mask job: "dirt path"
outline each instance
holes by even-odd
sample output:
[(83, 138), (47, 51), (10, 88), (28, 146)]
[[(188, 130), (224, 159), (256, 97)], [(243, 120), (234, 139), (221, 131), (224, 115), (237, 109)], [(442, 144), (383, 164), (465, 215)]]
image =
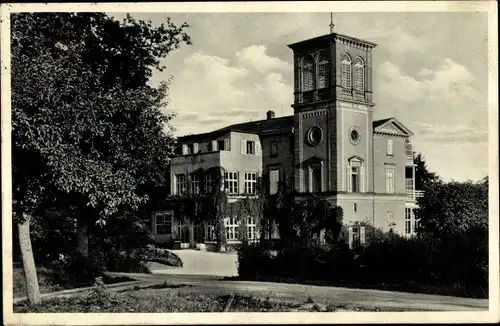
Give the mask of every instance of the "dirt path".
[(183, 261), (183, 267), (177, 268), (168, 267), (158, 264), (152, 264), (151, 269), (153, 274), (172, 274), (195, 275), (210, 275), (223, 277), (226, 276), (237, 276), (237, 256), (235, 252), (222, 253), (206, 252), (185, 249), (187, 250), (170, 250), (174, 253)]

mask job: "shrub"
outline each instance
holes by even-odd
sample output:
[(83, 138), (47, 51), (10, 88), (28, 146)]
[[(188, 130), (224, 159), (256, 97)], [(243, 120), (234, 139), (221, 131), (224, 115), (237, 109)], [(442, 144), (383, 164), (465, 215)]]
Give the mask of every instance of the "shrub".
[(285, 280), (290, 278), (303, 281), (318, 280), (372, 286), (390, 285), (391, 289), (410, 291), (416, 291), (424, 286), (445, 286), (458, 291), (451, 291), (456, 295), (459, 291), (463, 295), (479, 297), (487, 296), (488, 280), (488, 241), (485, 230), (472, 230), (464, 235), (454, 235), (440, 238), (426, 237), (408, 239), (393, 234), (385, 236), (366, 246), (352, 250), (341, 242), (328, 248), (298, 247), (290, 247), (278, 250), (272, 250), (251, 246), (241, 249), (238, 253), (238, 271), (241, 278), (251, 279), (278, 278)]

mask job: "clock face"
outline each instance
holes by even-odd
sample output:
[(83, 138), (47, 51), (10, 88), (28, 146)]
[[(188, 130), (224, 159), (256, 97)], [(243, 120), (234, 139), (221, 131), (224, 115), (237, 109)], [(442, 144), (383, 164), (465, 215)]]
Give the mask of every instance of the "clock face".
[(359, 144), (359, 143), (361, 139), (361, 134), (358, 127), (356, 126), (354, 126), (349, 129), (349, 134), (348, 136), (351, 143), (355, 145)]
[(315, 127), (310, 128), (307, 133), (307, 143), (308, 141), (309, 145), (314, 146), (318, 145), (321, 141), (323, 136), (323, 132), (322, 129), (316, 126), (313, 126)]

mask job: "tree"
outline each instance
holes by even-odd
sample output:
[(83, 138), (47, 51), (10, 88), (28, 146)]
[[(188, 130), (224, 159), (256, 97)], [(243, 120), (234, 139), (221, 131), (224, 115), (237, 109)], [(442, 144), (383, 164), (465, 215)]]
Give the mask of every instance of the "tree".
[(27, 282), (28, 299), (33, 304), (40, 302), (29, 232), (30, 219), (50, 197), (55, 195), (65, 202), (78, 208), (78, 251), (84, 256), (88, 255), (88, 223), (102, 223), (125, 207), (134, 210), (148, 199), (148, 189), (163, 182), (166, 163), (174, 151), (175, 142), (164, 130), (173, 116), (162, 114), (161, 109), (167, 105), (167, 82), (155, 87), (146, 84), (154, 68), (162, 69), (158, 61), (183, 42), (190, 43), (189, 37), (183, 32), (184, 24), (179, 29), (167, 19), (167, 26), (153, 28), (150, 22), (136, 22), (128, 15), (122, 24), (103, 14), (97, 13), (43, 13), (35, 14), (24, 13), (12, 15), (12, 146), (13, 218), (18, 227), (22, 259)]
[(426, 234), (430, 234), (435, 237), (443, 237), (453, 235), (462, 235), (475, 230), (479, 231), (483, 230), (487, 230), (488, 222), (488, 180), (484, 179), (479, 182), (464, 182), (434, 183), (427, 187), (425, 196), (419, 200), (419, 208), (415, 210), (416, 218), (420, 219), (419, 233)]
[(415, 171), (415, 185), (416, 189), (420, 190), (424, 190), (430, 184), (434, 182), (438, 182), (440, 179), (437, 174), (433, 172), (429, 172), (424, 158), (420, 152), (414, 157)]

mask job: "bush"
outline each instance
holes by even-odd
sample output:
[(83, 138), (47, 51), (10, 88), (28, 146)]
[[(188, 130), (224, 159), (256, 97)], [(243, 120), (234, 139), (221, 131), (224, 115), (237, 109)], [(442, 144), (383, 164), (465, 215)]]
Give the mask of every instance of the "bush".
[(302, 247), (273, 250), (251, 246), (241, 249), (238, 253), (238, 276), (244, 279), (293, 279), (301, 281), (311, 281), (315, 280), (328, 281), (342, 285), (346, 283), (371, 286), (387, 287), (398, 290), (415, 291), (425, 286), (436, 292), (432, 287), (446, 286), (450, 289), (449, 293), (478, 297), (487, 297), (488, 279), (488, 242), (485, 230), (475, 230), (463, 235), (455, 235), (441, 238), (425, 237), (408, 239), (395, 235), (384, 236), (367, 246), (351, 250), (342, 242), (327, 249), (321, 248)]

